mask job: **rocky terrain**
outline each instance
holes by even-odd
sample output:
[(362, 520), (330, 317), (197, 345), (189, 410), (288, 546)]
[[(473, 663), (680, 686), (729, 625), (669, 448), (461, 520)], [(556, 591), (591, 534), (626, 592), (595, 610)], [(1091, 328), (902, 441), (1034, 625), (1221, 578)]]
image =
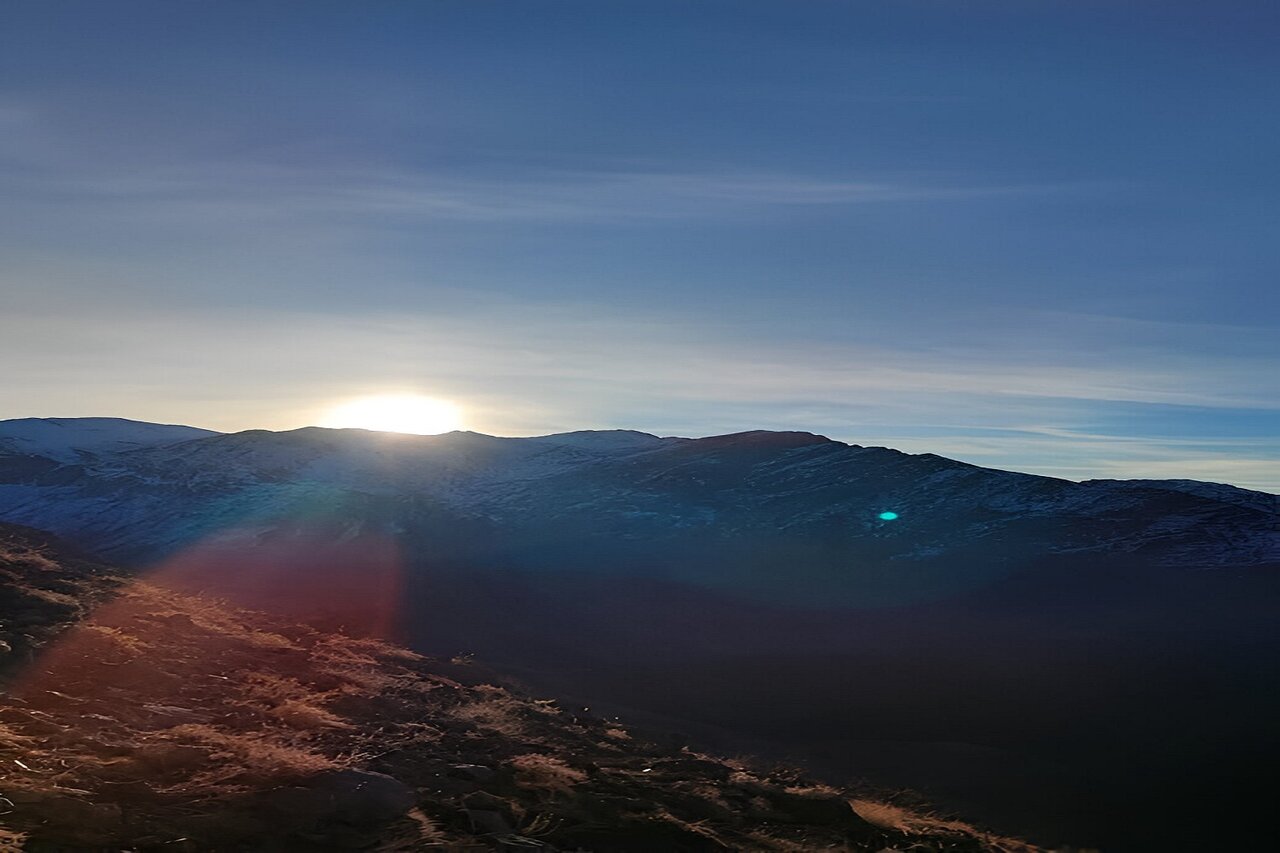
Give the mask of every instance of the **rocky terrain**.
[(775, 850), (1028, 851), (1035, 848), (903, 806), (815, 783), (793, 769), (762, 769), (649, 739), (620, 723), (496, 685), (497, 677), (472, 662), (431, 659), (376, 639), (328, 633), (122, 575), (27, 528), (0, 525), (0, 633), (4, 680), (0, 710), (0, 848), (18, 850), (619, 850)]

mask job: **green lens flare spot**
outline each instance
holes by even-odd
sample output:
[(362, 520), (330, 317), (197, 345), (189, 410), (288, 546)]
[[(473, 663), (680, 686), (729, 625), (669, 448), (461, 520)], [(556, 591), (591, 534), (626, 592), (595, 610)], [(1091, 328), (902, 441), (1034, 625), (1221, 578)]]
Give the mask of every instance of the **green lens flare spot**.
[(878, 514), (878, 519), (885, 521), (890, 521), (895, 520), (900, 516), (895, 512), (889, 511), (885, 511)]

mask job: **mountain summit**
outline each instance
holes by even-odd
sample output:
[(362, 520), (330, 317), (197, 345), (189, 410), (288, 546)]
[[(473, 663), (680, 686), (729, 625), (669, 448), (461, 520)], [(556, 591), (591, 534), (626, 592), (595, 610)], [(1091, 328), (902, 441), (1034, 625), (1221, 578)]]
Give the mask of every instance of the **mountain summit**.
[(27, 418), (0, 421), (0, 453), (42, 457), (64, 462), (76, 462), (96, 454), (115, 453), (217, 435), (214, 431), (179, 425), (164, 425), (117, 418)]

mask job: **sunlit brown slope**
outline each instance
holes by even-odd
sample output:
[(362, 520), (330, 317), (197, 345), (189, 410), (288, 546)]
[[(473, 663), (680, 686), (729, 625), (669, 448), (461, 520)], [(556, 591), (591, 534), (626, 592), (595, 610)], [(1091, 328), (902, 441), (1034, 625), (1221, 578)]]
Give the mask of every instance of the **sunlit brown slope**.
[(0, 703), (0, 849), (274, 850), (723, 850), (1030, 850), (1026, 845), (980, 834), (962, 824), (937, 822), (886, 804), (858, 801), (851, 809), (849, 793), (813, 784), (791, 771), (758, 772), (738, 763), (645, 742), (615, 723), (580, 715), (487, 683), (474, 665), (427, 659), (383, 642), (329, 633), (114, 574), (105, 567), (67, 554), (32, 530), (0, 526), (0, 630), (7, 685)]

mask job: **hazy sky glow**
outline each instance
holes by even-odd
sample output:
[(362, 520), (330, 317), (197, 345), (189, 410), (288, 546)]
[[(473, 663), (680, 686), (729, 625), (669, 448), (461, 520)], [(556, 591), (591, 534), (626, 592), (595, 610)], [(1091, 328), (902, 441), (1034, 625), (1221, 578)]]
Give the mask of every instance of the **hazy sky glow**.
[(1274, 2), (924, 2), (556, 2), (545, 0), (328, 3), (6, 2), (0, 7), (0, 352), (5, 368), (0, 417), (110, 415), (230, 430), (315, 424), (342, 399), (414, 392), (458, 403), (467, 428), (505, 435), (615, 426), (686, 435), (782, 427), (1056, 476), (1187, 476), (1280, 491), (1280, 168), (1278, 10)]

